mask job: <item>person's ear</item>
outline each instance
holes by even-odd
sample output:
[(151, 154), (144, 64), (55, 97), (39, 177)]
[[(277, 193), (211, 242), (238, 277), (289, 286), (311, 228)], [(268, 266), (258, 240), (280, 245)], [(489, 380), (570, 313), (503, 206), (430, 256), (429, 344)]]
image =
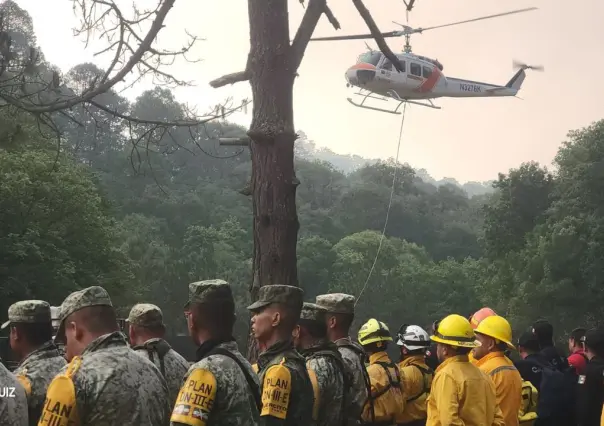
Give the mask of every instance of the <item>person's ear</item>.
[(327, 321), (327, 327), (328, 329), (332, 329), (336, 327), (337, 323), (337, 320), (335, 316), (330, 316)]
[(272, 327), (276, 327), (280, 324), (282, 319), (281, 317), (281, 313), (278, 311), (274, 311), (272, 315), (271, 322)]
[(82, 327), (78, 327), (78, 324), (75, 322), (70, 322), (69, 324), (69, 328), (71, 328), (72, 332), (73, 335), (76, 341), (80, 341), (83, 339), (84, 335), (84, 330)]

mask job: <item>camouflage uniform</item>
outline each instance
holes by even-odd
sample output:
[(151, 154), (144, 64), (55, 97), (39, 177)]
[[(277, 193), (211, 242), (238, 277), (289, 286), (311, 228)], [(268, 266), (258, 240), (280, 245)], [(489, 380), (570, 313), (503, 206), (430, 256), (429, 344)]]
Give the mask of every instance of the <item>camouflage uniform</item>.
[[(29, 425), (37, 425), (43, 407), (48, 386), (53, 379), (66, 364), (65, 360), (60, 354), (52, 341), (48, 341), (25, 357), (14, 372), (15, 375), (25, 389), (28, 401), (29, 415)], [(2, 325), (2, 329), (13, 323), (45, 324), (48, 326), (51, 322), (50, 306), (46, 301), (32, 300), (18, 302), (10, 306), (8, 310), (8, 321)]]
[[(59, 317), (60, 311), (60, 307), (50, 306), (51, 313), (51, 317), (53, 330), (53, 336), (55, 335), (58, 330), (60, 322)], [(55, 341), (55, 338), (53, 337), (53, 341), (59, 352), (64, 358), (66, 354), (64, 344), (61, 342)]]
[[(369, 380), (365, 366), (365, 357), (363, 348), (348, 337), (336, 340), (335, 343), (338, 347), (345, 365), (351, 378), (351, 384), (347, 398), (350, 405), (347, 411), (349, 419), (348, 425), (356, 424), (359, 420), (368, 395)], [(327, 294), (316, 296), (316, 304), (326, 309), (329, 313), (354, 315), (354, 308), (355, 300), (354, 296), (340, 293)]]
[[(38, 425), (78, 424), (88, 426), (144, 425), (167, 425), (170, 411), (167, 386), (158, 369), (149, 361), (142, 358), (129, 348), (124, 336), (121, 332), (117, 331), (96, 338), (86, 348), (81, 355), (74, 357), (49, 386), (45, 405)], [(87, 307), (100, 306), (112, 306), (110, 297), (102, 287), (94, 286), (70, 294), (61, 305), (61, 322), (56, 338), (62, 341), (65, 337), (65, 319), (75, 312)], [(71, 389), (71, 385), (75, 391), (75, 397)]]
[[(258, 357), (258, 373), (260, 380), (262, 395), (262, 405), (261, 416), (264, 425), (305, 426), (313, 424), (312, 415), (314, 396), (313, 389), (304, 359), (294, 348), (292, 339), (275, 343)], [(286, 306), (299, 317), (303, 302), (303, 291), (297, 287), (282, 285), (268, 285), (260, 288), (258, 301), (249, 306), (248, 310), (255, 312), (261, 311), (273, 303), (278, 303)]]
[[(182, 356), (172, 349), (168, 343), (162, 338), (152, 338), (140, 345), (132, 348), (138, 354), (148, 359), (155, 364), (160, 371), (167, 382), (171, 407), (173, 407), (179, 392), (186, 373), (189, 368), (189, 364)], [(163, 314), (159, 307), (151, 304), (137, 304), (131, 309), (127, 322), (132, 325), (142, 327), (154, 327), (163, 325)]]
[[(0, 424), (3, 426), (28, 426), (28, 407), (26, 394), (22, 386), (13, 374), (0, 363)], [(14, 398), (11, 394), (14, 387)]]
[[(347, 373), (340, 353), (336, 345), (326, 339), (321, 339), (300, 349), (306, 360), (306, 364), (315, 394), (315, 403), (313, 413), (317, 426), (340, 426), (345, 424), (347, 404), (346, 397), (348, 382)], [(305, 323), (317, 322), (324, 326), (326, 320), (325, 316), (326, 310), (318, 305), (310, 303), (304, 303), (300, 319), (300, 326), (304, 327)]]
[[(209, 340), (201, 344), (197, 351), (197, 362), (190, 367), (182, 386), (172, 413), (171, 425), (208, 426), (258, 426), (260, 421), (258, 403), (260, 398), (259, 381), (250, 364), (241, 354), (234, 339), (226, 340)], [(209, 280), (189, 284), (189, 300), (187, 304), (235, 304), (229, 284), (221, 280)]]

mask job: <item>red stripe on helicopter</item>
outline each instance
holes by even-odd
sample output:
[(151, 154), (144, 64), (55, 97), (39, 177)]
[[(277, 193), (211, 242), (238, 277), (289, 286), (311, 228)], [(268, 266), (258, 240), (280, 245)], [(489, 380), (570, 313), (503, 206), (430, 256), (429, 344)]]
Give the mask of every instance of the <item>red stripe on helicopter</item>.
[(434, 67), (432, 73), (420, 86), (417, 90), (417, 91), (422, 93), (429, 92), (432, 90), (439, 80), (441, 75), (440, 70), (436, 67)]
[(376, 68), (374, 65), (367, 63), (359, 62), (361, 63), (358, 63), (349, 68), (350, 70), (359, 69), (376, 70)]

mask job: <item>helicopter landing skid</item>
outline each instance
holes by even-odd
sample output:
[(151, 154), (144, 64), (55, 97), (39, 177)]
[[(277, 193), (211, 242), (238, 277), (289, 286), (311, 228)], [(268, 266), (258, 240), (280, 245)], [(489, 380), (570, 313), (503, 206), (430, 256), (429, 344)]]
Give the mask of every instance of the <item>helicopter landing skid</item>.
[[(406, 102), (407, 103), (423, 106), (435, 109), (441, 109), (441, 107), (434, 105), (434, 104), (431, 99), (427, 99), (427, 102), (419, 102), (419, 101), (400, 98), (400, 97), (396, 91), (392, 90), (388, 91), (388, 95), (397, 101), (401, 102), (401, 104)], [(400, 103), (399, 106), (400, 108)]]
[(398, 110), (404, 101), (399, 103), (397, 107), (393, 110), (384, 109), (370, 106), (363, 104), (368, 98), (386, 101), (389, 99), (385, 97), (372, 96), (372, 92), (365, 94), (360, 92), (355, 94), (364, 97), (360, 103), (355, 102), (351, 98), (347, 98), (348, 102), (357, 107), (377, 111), (398, 115), (402, 114)]

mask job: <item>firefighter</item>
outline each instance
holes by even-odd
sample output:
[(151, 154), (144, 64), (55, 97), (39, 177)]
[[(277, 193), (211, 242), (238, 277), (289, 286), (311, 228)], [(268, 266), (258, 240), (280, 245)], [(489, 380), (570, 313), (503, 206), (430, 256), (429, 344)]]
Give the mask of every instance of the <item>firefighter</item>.
[(436, 372), (431, 388), (431, 393), (428, 402), (428, 413), (427, 426), (473, 425), (478, 426), (505, 426), (503, 416), (496, 400), (495, 386), (490, 379), (476, 367), (469, 362), (468, 355), (473, 348), (479, 346), (474, 332), (468, 320), (462, 316), (453, 314), (448, 316), (441, 321), (431, 340), (437, 343), (437, 355), (441, 363)]
[(371, 319), (361, 327), (358, 334), (358, 340), (369, 358), (369, 365), (367, 369), (370, 382), (370, 394), (363, 410), (362, 419), (365, 424), (373, 424), (393, 425), (402, 423), (402, 418), (405, 406), (405, 402), (399, 368), (389, 357), (386, 351), (389, 343), (393, 341), (388, 328), (384, 323), (375, 319)]
[(426, 424), (427, 410), (427, 400), (434, 375), (434, 371), (426, 365), (425, 358), (425, 353), (430, 344), (430, 338), (427, 332), (422, 328), (416, 325), (402, 325), (397, 336), (397, 344), (400, 348), (401, 354), (401, 361), (399, 364), (406, 404), (402, 418), (402, 424), (410, 426), (422, 426)]

